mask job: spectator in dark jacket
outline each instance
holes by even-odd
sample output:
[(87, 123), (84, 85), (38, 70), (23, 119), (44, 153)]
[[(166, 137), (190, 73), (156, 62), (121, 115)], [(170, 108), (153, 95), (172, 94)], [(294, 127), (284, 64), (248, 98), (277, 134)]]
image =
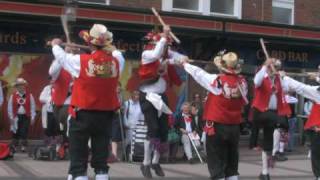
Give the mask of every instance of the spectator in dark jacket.
[(181, 114), (178, 117), (177, 122), (177, 126), (180, 131), (181, 135), (181, 139), (184, 149), (185, 153), (190, 164), (192, 164), (193, 163), (192, 150), (190, 139), (189, 140), (188, 134), (193, 133), (193, 134), (197, 134), (196, 129), (194, 118), (191, 113), (191, 107), (190, 103), (186, 102), (182, 104), (181, 110), (182, 110)]

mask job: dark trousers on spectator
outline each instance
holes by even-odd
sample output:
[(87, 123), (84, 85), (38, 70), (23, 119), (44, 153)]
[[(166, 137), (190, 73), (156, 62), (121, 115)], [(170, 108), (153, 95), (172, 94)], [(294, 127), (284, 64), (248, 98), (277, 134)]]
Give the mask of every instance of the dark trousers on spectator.
[(216, 122), (214, 126), (215, 130), (215, 134), (211, 136), (207, 135), (206, 140), (207, 159), (208, 169), (212, 180), (216, 180), (228, 177), (235, 176), (239, 175), (238, 171), (239, 153), (238, 148), (239, 142), (240, 130), (239, 125), (229, 125), (217, 124)]
[(27, 146), (27, 140), (28, 134), (30, 123), (30, 118), (28, 116), (24, 115), (17, 115), (18, 118), (17, 127), (16, 133), (13, 134), (13, 140), (12, 144), (16, 146), (17, 145), (19, 145), (19, 140), (21, 140), (21, 144), (24, 146)]
[(314, 175), (318, 178), (320, 178), (320, 133), (318, 132), (313, 131), (309, 131), (310, 138), (311, 144), (311, 158), (312, 168)]
[(87, 167), (89, 151), (88, 144), (89, 138), (91, 138), (91, 150), (92, 154), (91, 163), (92, 168), (94, 168), (96, 174), (107, 174), (109, 168), (106, 163), (109, 152), (108, 147), (110, 143), (112, 123), (114, 112), (112, 111), (103, 111), (81, 110), (76, 113), (76, 118), (70, 120), (69, 136), (70, 148), (69, 146), (70, 158), (71, 162), (70, 163), (69, 173), (75, 178), (79, 176), (86, 176), (87, 172)]

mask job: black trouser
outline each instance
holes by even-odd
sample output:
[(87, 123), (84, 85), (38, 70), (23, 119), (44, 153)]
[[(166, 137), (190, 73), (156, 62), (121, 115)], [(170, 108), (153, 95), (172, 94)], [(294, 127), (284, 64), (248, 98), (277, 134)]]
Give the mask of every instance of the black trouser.
[(76, 119), (71, 119), (70, 123), (69, 134), (69, 139), (70, 145), (69, 149), (71, 162), (70, 165), (69, 174), (72, 174), (73, 178), (80, 176), (85, 176), (87, 171), (88, 155), (89, 151), (88, 146), (88, 141), (91, 137), (91, 149), (92, 153), (91, 164), (97, 174), (101, 174), (108, 173), (107, 159), (109, 152), (108, 147), (110, 142), (112, 126), (112, 121), (114, 113), (113, 111), (97, 111), (81, 110), (76, 113)]
[(258, 143), (259, 133), (259, 126), (258, 128), (256, 123), (252, 123), (251, 133), (250, 138), (250, 142), (249, 147), (250, 149), (253, 148), (257, 147)]
[(312, 168), (314, 175), (318, 178), (320, 178), (320, 135), (319, 131), (318, 133), (314, 131), (308, 131), (309, 137), (310, 137), (311, 145), (311, 158)]
[(206, 140), (207, 159), (208, 169), (212, 180), (215, 180), (227, 177), (239, 175), (238, 171), (239, 153), (238, 148), (239, 142), (240, 130), (239, 125), (224, 125), (215, 123), (214, 127), (215, 129), (215, 134), (211, 136), (207, 135)]
[(18, 119), (17, 128), (16, 133), (13, 134), (13, 145), (18, 145), (19, 143), (20, 138), (21, 139), (21, 143), (24, 147), (25, 146), (27, 145), (27, 141), (28, 133), (30, 122), (30, 118), (28, 116), (24, 115), (17, 115)]
[(69, 114), (68, 111), (69, 105), (64, 105), (60, 106), (54, 106), (53, 111), (55, 120), (56, 120), (59, 125), (59, 130), (60, 128), (60, 122), (63, 126), (63, 130), (62, 128), (61, 133), (63, 137), (63, 142), (68, 142), (67, 132), (68, 126), (68, 118)]
[(59, 122), (55, 119), (54, 114), (51, 112), (47, 112), (47, 127), (45, 131), (45, 134), (49, 137), (56, 136), (60, 134), (59, 132), (60, 130)]
[(261, 112), (255, 108), (253, 108), (253, 122), (258, 128), (262, 128), (263, 130), (263, 141), (262, 146), (263, 150), (269, 153), (271, 153), (273, 148), (273, 136), (274, 130), (278, 122), (284, 122), (285, 118), (278, 115), (277, 112), (277, 111), (270, 110), (263, 112)]
[[(168, 128), (168, 116), (164, 113), (163, 112), (159, 118), (158, 115), (158, 110), (153, 106), (151, 102), (145, 99), (146, 93), (141, 92), (140, 95), (140, 104), (142, 112), (144, 115), (146, 124), (148, 129), (147, 133), (147, 137), (150, 139), (157, 138), (155, 139), (160, 139), (161, 142), (166, 142), (167, 140), (169, 126)], [(168, 106), (168, 101), (166, 96), (163, 94), (161, 94), (162, 99)]]

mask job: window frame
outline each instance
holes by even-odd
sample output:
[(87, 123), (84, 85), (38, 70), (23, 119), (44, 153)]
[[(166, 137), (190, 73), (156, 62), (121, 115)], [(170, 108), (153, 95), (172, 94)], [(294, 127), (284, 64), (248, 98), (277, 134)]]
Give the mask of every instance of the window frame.
[(175, 0), (162, 0), (162, 10), (167, 11), (185, 13), (199, 14), (203, 15), (212, 16), (225, 17), (241, 19), (242, 17), (242, 0), (234, 0), (234, 10), (233, 14), (227, 14), (221, 13), (211, 12), (211, 0), (198, 0), (199, 6), (198, 10), (194, 10), (178, 8), (173, 8), (173, 1)]
[(88, 4), (103, 5), (110, 5), (110, 0), (104, 0), (104, 3), (91, 2), (88, 0), (80, 0), (78, 1), (79, 3)]
[[(291, 23), (290, 21), (289, 25), (294, 25), (295, 21), (295, 0), (272, 0), (272, 10), (275, 7), (279, 8), (290, 9), (291, 11)], [(272, 20), (273, 21), (271, 22), (282, 24), (288, 24), (286, 23), (276, 22)], [(273, 19), (273, 13), (272, 15), (272, 19)]]

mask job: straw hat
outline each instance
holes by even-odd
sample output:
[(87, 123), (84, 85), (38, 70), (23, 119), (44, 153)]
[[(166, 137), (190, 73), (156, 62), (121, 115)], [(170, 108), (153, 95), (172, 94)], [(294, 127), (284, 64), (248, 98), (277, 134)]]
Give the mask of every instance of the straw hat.
[(84, 30), (80, 31), (79, 35), (83, 40), (89, 44), (95, 45), (98, 46), (104, 46), (109, 45), (112, 43), (113, 39), (113, 33), (109, 31), (108, 31), (107, 27), (101, 24), (94, 24), (90, 30), (91, 31)]
[(241, 71), (241, 67), (239, 61), (238, 55), (236, 53), (232, 52), (228, 52), (228, 53), (216, 56), (214, 59), (214, 63), (218, 68), (220, 70), (225, 73), (235, 74), (239, 74)]

